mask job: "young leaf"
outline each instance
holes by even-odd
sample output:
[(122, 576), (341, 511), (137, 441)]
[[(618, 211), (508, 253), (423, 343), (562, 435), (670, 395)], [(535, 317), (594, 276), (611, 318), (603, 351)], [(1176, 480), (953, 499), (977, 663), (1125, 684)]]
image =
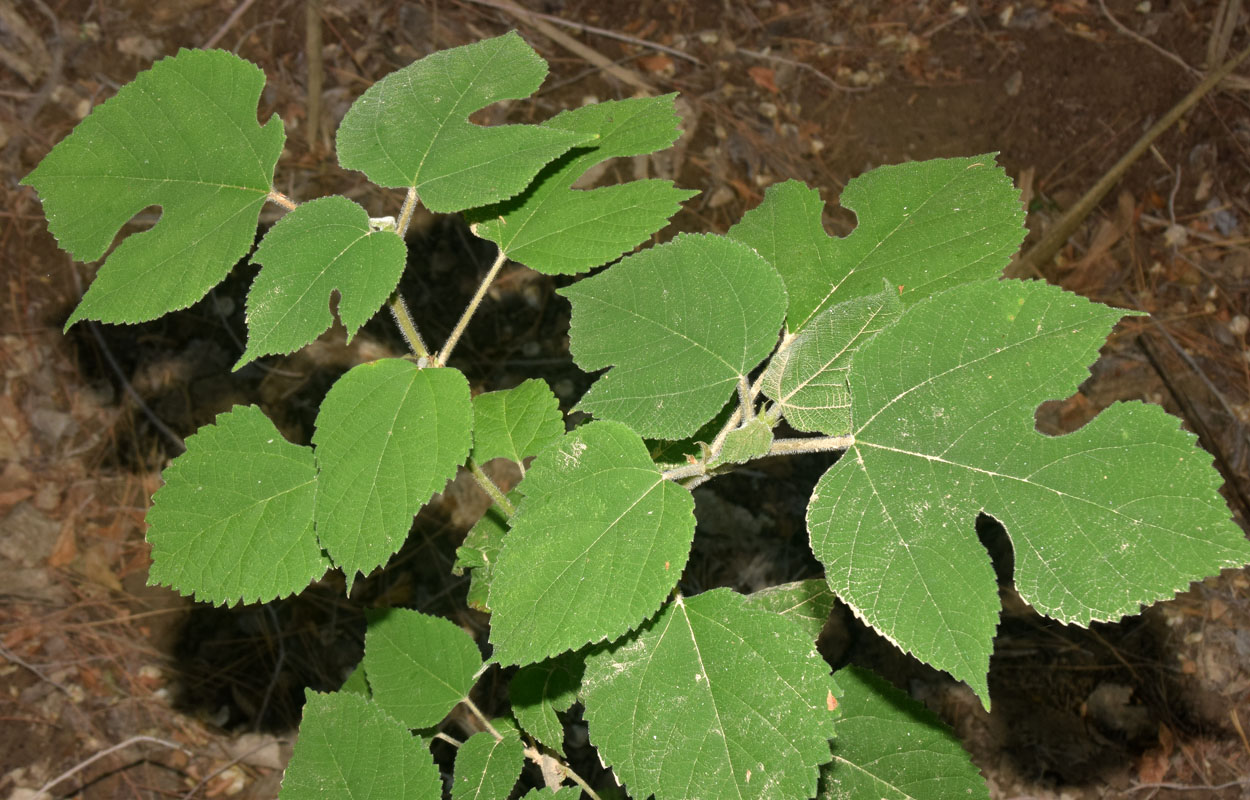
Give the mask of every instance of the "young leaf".
[(923, 706), (870, 672), (854, 667), (845, 667), (834, 676), (844, 693), (838, 699), (842, 716), (836, 723), (837, 737), (833, 745), (833, 762), (823, 770), (821, 800), (988, 800), (989, 794), (984, 780), (950, 730)]
[(694, 532), (693, 500), (687, 490), (663, 478), (639, 436), (621, 423), (595, 421), (572, 432), (539, 455), (519, 488), (526, 495), (516, 513), (495, 567), (489, 598), (494, 659), (503, 665), (533, 663), (586, 644), (620, 636), (654, 613), (675, 585), (686, 563)]
[[(503, 538), (509, 529), (507, 518), (496, 506), (492, 506), (474, 525), (467, 534), (463, 543), (456, 551), (456, 558), (451, 572), (458, 577), (467, 569), (471, 570), (466, 602), (472, 608), (489, 613), (488, 597), (495, 563), (502, 545)], [(522, 494), (515, 490), (506, 496), (514, 506), (520, 503)]]
[(384, 563), (402, 545), (415, 515), (434, 493), (441, 490), (468, 456), (472, 430), (472, 408), (468, 383), (462, 373), (451, 368), (421, 369), (406, 359), (385, 359), (356, 366), (335, 383), (321, 405), (313, 438), (319, 471), (316, 505), (317, 530), (322, 545), (347, 575), (349, 589), (357, 571), (367, 572)]
[(741, 464), (762, 457), (769, 451), (774, 439), (772, 429), (761, 417), (756, 416), (726, 436), (723, 447), (718, 457), (709, 462), (709, 468), (725, 464)]
[(677, 189), (668, 180), (645, 180), (588, 190), (571, 190), (572, 184), (593, 166), (611, 158), (641, 155), (669, 147), (679, 135), (673, 94), (657, 97), (608, 101), (564, 112), (543, 125), (595, 137), (588, 146), (577, 148), (543, 170), (528, 190), (507, 202), (473, 211), (467, 216), (478, 236), (495, 242), (509, 258), (546, 274), (571, 274), (585, 271), (617, 258), (663, 227), (684, 201), (698, 192)]
[(372, 693), (368, 683), (363, 662), (357, 665), (337, 691), (353, 693), (365, 698), (370, 698)]
[(836, 599), (822, 578), (794, 582), (771, 587), (747, 595), (747, 603), (753, 607), (787, 617), (803, 628), (814, 642), (820, 634), (832, 611)]
[(520, 739), (516, 731), (510, 728), (501, 729), (502, 740), (496, 740), (491, 733), (484, 731), (474, 734), (462, 744), (456, 754), (454, 777), (451, 790), (451, 800), (503, 800), (509, 796), (524, 766), (524, 756)]
[(271, 188), (273, 171), (284, 142), (283, 122), (275, 115), (262, 127), (255, 116), (265, 76), (257, 67), (227, 52), (182, 50), (175, 56), (162, 59), (95, 109), (21, 181), (39, 192), (51, 230), (61, 246), (81, 261), (101, 258), (122, 226), (147, 206), (160, 206), (160, 219), (150, 231), (128, 236), (107, 259), (82, 301), (66, 321), (66, 328), (81, 319), (135, 323), (192, 305), (222, 279), (253, 245), (259, 213)]
[(200, 601), (213, 603), (264, 602), (300, 591), (330, 568), (314, 532), (312, 512), (317, 483), (312, 449), (287, 442), (261, 410), (252, 406), (236, 406), (186, 439), (186, 450), (163, 472), (164, 486), (155, 493), (147, 518), (152, 564), (149, 571), (149, 583), (167, 585)]
[(807, 632), (786, 618), (751, 607), (744, 597), (724, 588), (689, 598), (677, 598), (643, 628), (620, 643), (603, 647), (587, 659), (582, 689), (591, 740), (634, 797), (683, 798), (695, 795), (720, 798), (811, 798), (817, 790), (818, 766), (830, 760), (829, 739), (834, 735), (835, 703), (840, 692)]
[(283, 777), (279, 800), (321, 800), (328, 797), (348, 797), (363, 800), (442, 800), (442, 782), (430, 751), (401, 724), (365, 698), (352, 693), (322, 694), (309, 689), (298, 737), (288, 766)]
[(903, 308), (896, 289), (887, 285), (883, 292), (842, 302), (817, 316), (790, 345), (772, 358), (763, 376), (762, 389), (794, 429), (810, 432), (820, 432), (830, 436), (845, 436), (851, 432), (852, 413), (847, 380), (854, 354), (865, 341), (898, 318)]
[(434, 53), (377, 81), (350, 107), (338, 129), (336, 145), (341, 166), (363, 172), (374, 184), (392, 188), (415, 188), (424, 204), (432, 211), (450, 213), (503, 200), (523, 190), (545, 164), (593, 136), (561, 129), (528, 125), (506, 125), (484, 128), (469, 123), (468, 115), (500, 100), (526, 98), (538, 88), (548, 71), (545, 62), (514, 31), (505, 35)]
[(473, 676), (483, 663), (475, 641), (463, 629), (448, 620), (405, 609), (389, 609), (370, 616), (363, 665), (367, 673), (374, 701), (384, 710), (412, 729), (430, 727), (442, 721), (455, 705), (465, 698), (473, 684)]
[(989, 703), (985, 677), (999, 606), (990, 559), (972, 531), (975, 517), (982, 510), (1003, 522), (1015, 548), (1015, 588), (1039, 611), (1065, 623), (1117, 619), (1186, 587), (1191, 580), (1250, 561), (1250, 547), (1216, 491), (1221, 480), (1190, 435), (1160, 408), (1136, 403), (1115, 404), (1078, 431), (1054, 438), (1035, 429), (1034, 411), (1043, 400), (1066, 396), (1080, 382), (1112, 324), (1127, 312), (1093, 303), (1042, 283), (991, 280), (966, 284), (917, 304), (858, 351), (850, 377), (856, 443), (818, 482), (807, 512), (813, 552), (825, 565), (830, 588), (861, 617), (906, 651), (970, 684)]
[(584, 657), (577, 653), (566, 653), (552, 659), (522, 667), (509, 683), (509, 692), (512, 709), (521, 727), (538, 741), (563, 757), (564, 728), (556, 714), (569, 709), (576, 700), (584, 669)]
[(721, 409), (739, 381), (775, 348), (786, 305), (785, 288), (775, 269), (743, 244), (716, 235), (680, 235), (670, 242), (629, 256), (602, 273), (560, 290), (573, 303), (569, 344), (578, 366), (588, 371), (613, 367), (592, 386), (577, 407), (598, 417), (625, 423), (644, 436), (678, 440), (693, 433)]
[(530, 379), (511, 389), (480, 394), (473, 399), (474, 425), (473, 459), (480, 464), (497, 457), (508, 458), (524, 468), (523, 460), (538, 453), (565, 433), (565, 429), (557, 398), (543, 380)]
[(971, 158), (942, 159), (879, 167), (848, 182), (840, 205), (855, 212), (859, 226), (845, 238), (830, 238), (820, 222), (823, 205), (817, 191), (793, 180), (768, 188), (763, 201), (728, 232), (728, 236), (751, 245), (782, 274), (789, 295), (788, 332), (797, 333), (830, 305), (877, 292), (884, 276), (902, 287), (901, 298), (906, 306), (958, 283), (999, 276), (1024, 237), (1024, 215), (1017, 190), (1001, 168), (994, 165), (994, 153)]
[(326, 196), (301, 205), (277, 222), (267, 233), (251, 259), (263, 267), (250, 289), (247, 300), (248, 346), (235, 369), (260, 356), (294, 351), (317, 339), (333, 322), (329, 307), (329, 294), (336, 289), (341, 294), (337, 312), (347, 330), (347, 342), (376, 313), (397, 285), (406, 261), (406, 248), (402, 239), (392, 230), (373, 230), (367, 212), (356, 203), (342, 196)]

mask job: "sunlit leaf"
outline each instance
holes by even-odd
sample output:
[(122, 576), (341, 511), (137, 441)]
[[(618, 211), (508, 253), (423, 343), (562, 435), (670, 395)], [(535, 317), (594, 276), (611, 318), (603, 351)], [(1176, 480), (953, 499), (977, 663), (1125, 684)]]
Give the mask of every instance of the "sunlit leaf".
[(366, 670), (374, 701), (388, 713), (414, 729), (435, 726), (467, 695), (482, 661), (475, 642), (463, 629), (448, 620), (405, 609), (389, 609), (372, 616), (368, 625), (363, 666)]

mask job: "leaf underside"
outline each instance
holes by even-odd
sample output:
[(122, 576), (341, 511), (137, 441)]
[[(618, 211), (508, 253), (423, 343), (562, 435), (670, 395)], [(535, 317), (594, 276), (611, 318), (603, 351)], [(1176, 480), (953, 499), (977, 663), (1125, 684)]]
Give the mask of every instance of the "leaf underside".
[(21, 181), (37, 189), (57, 243), (79, 260), (90, 261), (102, 257), (121, 228), (145, 207), (160, 206), (160, 220), (148, 231), (128, 235), (109, 256), (65, 327), (83, 318), (127, 324), (154, 319), (168, 312), (190, 306), (221, 280), (252, 246), (260, 211), (271, 188), (273, 171), (284, 144), (283, 124), (275, 115), (262, 127), (255, 116), (265, 77), (259, 68), (227, 52), (186, 50), (159, 61), (94, 110)]

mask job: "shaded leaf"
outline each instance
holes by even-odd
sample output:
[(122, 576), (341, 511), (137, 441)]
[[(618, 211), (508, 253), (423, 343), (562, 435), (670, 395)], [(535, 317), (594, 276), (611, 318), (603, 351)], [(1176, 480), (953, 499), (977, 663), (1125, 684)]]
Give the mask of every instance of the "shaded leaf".
[(803, 628), (813, 641), (819, 636), (833, 609), (836, 599), (824, 580), (819, 578), (788, 583), (759, 590), (747, 596), (747, 601), (751, 606), (787, 617)]
[(566, 653), (551, 659), (522, 667), (509, 683), (509, 693), (512, 709), (521, 727), (538, 741), (563, 757), (564, 728), (556, 713), (568, 710), (576, 700), (584, 669), (584, 657), (578, 653)]
[(525, 497), (517, 511), (495, 567), (489, 598), (492, 615), (490, 636), (496, 660), (505, 665), (533, 663), (586, 644), (620, 636), (654, 613), (675, 585), (687, 560), (694, 531), (693, 501), (688, 491), (663, 478), (637, 434), (617, 422), (593, 422), (572, 432), (537, 457), (519, 488)]
[(565, 429), (557, 398), (543, 380), (530, 379), (511, 389), (480, 394), (473, 398), (474, 418), (474, 434), (473, 457), (479, 464), (498, 457), (508, 458), (524, 468), (524, 459), (535, 455), (564, 434)]
[(81, 319), (134, 323), (151, 319), (191, 305), (221, 280), (252, 246), (260, 211), (271, 188), (273, 171), (284, 144), (283, 124), (275, 115), (263, 127), (257, 123), (257, 105), (265, 75), (251, 63), (221, 50), (183, 50), (154, 64), (93, 111), (21, 181), (38, 191), (51, 229), (61, 247), (86, 262), (102, 257), (123, 225), (148, 206), (160, 206), (160, 219), (149, 231), (128, 235), (107, 259), (65, 327)]
[(251, 260), (263, 266), (249, 292), (247, 300), (248, 346), (235, 369), (258, 357), (278, 353), (290, 353), (312, 342), (334, 322), (329, 309), (331, 291), (339, 291), (338, 314), (347, 330), (347, 342), (376, 313), (396, 287), (406, 262), (406, 246), (393, 230), (372, 230), (366, 210), (342, 196), (329, 196), (302, 204), (282, 218), (268, 231)]
[(454, 777), (451, 792), (452, 800), (506, 800), (520, 775), (525, 762), (520, 739), (515, 729), (500, 730), (503, 740), (496, 740), (491, 733), (484, 731), (474, 734), (462, 744), (456, 754)]
[(185, 440), (187, 450), (163, 472), (164, 486), (155, 493), (147, 518), (147, 539), (151, 546), (150, 584), (166, 585), (200, 601), (213, 603), (264, 602), (300, 591), (330, 568), (314, 533), (313, 506), (317, 483), (312, 449), (287, 442), (260, 409), (251, 406), (237, 406)]
[[(463, 575), (466, 569), (471, 570), (466, 602), (472, 608), (489, 613), (488, 596), (493, 576), (494, 565), (497, 560), (504, 536), (509, 530), (507, 518), (497, 506), (492, 506), (472, 527), (461, 546), (457, 548), (452, 573), (458, 576)], [(522, 496), (520, 492), (514, 490), (506, 495), (515, 508)]]
[(467, 696), (482, 660), (475, 641), (458, 626), (448, 620), (405, 609), (390, 609), (371, 615), (367, 631), (363, 666), (366, 670), (374, 701), (384, 710), (412, 729), (431, 727), (442, 721), (455, 705)]

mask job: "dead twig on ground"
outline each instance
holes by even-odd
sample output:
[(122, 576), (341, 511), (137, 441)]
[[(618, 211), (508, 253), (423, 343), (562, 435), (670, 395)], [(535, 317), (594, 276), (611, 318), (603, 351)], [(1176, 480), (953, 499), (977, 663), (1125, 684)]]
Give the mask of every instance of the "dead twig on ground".
[(202, 46), (203, 49), (211, 49), (215, 47), (229, 30), (238, 20), (253, 4), (256, 0), (243, 0), (238, 5), (221, 25), (205, 42)]
[(192, 751), (179, 744), (154, 737), (141, 735), (132, 737), (118, 744), (108, 748), (81, 762), (47, 783), (38, 790), (35, 797), (47, 796), (50, 789), (99, 760), (118, 751), (137, 743), (151, 743), (160, 745), (170, 749), (179, 750), (189, 755), (193, 755)]

